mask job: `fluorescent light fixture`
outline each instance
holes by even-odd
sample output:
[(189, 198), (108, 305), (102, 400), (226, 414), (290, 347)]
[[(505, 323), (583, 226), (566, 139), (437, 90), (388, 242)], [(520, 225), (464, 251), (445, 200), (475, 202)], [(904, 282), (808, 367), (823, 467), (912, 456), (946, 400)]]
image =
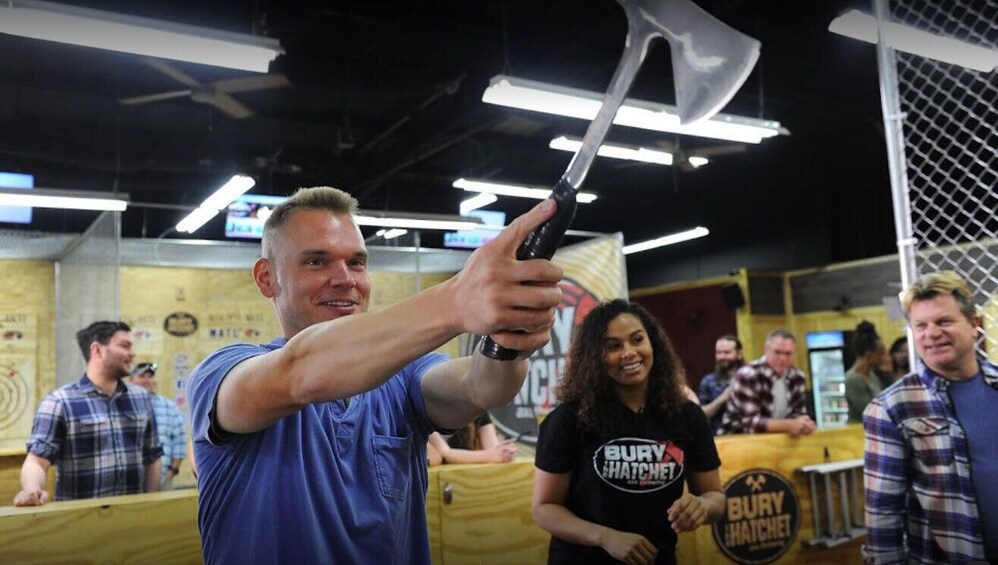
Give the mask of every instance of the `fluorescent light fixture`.
[(193, 211), (176, 225), (175, 229), (179, 232), (192, 233), (216, 216), (219, 212), (255, 185), (255, 180), (250, 177), (242, 175), (235, 175), (218, 189)]
[(257, 72), (267, 72), (271, 61), (284, 52), (277, 40), (258, 36), (223, 31), (200, 27), (34, 0), (7, 0), (0, 3), (0, 33), (108, 50)]
[(390, 240), (405, 234), (409, 231), (405, 229), (393, 228), (388, 229), (381, 229), (376, 232), (376, 235), (381, 237), (386, 240)]
[[(451, 186), (472, 192), (479, 192), (497, 195), (531, 198), (543, 200), (549, 198), (551, 194), (551, 188), (524, 187), (526, 186), (499, 183), (488, 181), (481, 181), (459, 178), (453, 182)], [(590, 203), (598, 197), (593, 193), (579, 192), (576, 198), (579, 203)]]
[[(894, 22), (883, 22), (881, 29), (886, 45), (897, 50), (985, 72), (989, 72), (998, 66), (998, 51), (942, 36)], [(857, 10), (852, 10), (834, 19), (829, 25), (829, 31), (873, 44), (878, 43), (879, 35), (877, 18)]]
[(358, 210), (353, 219), (358, 225), (363, 226), (432, 230), (469, 230), (482, 226), (482, 221), (478, 218), (447, 215), (425, 214), (397, 212), (383, 212), (367, 210)]
[(677, 233), (668, 235), (651, 240), (639, 243), (623, 246), (622, 251), (626, 255), (664, 246), (670, 245), (697, 238), (704, 237), (710, 233), (708, 229), (701, 226), (698, 226), (692, 229)]
[[(708, 120), (702, 120), (681, 127), (676, 106), (627, 98), (619, 109), (612, 123), (624, 126), (747, 143), (759, 143), (763, 139), (782, 134), (787, 136), (790, 132), (775, 121), (750, 118), (726, 114), (717, 114)], [(482, 97), (483, 102), (588, 120), (594, 119), (601, 107), (603, 94), (530, 80), (500, 75), (492, 78)]]
[(469, 212), (496, 202), (499, 199), (493, 194), (483, 192), (461, 202), (459, 206), (460, 215), (464, 216), (468, 215)]
[(15, 189), (0, 188), (0, 205), (7, 206), (26, 206), (38, 208), (51, 208), (104, 211), (123, 211), (127, 209), (128, 199), (127, 194), (100, 192), (64, 190), (56, 189), (34, 189), (30, 191)]
[[(598, 150), (597, 154), (605, 157), (664, 165), (673, 165), (673, 154), (664, 151), (646, 148), (604, 143)], [(575, 153), (583, 146), (581, 139), (560, 136), (551, 140), (549, 148)]]
[(217, 209), (204, 208), (200, 207), (193, 211), (176, 225), (176, 231), (186, 233), (192, 233), (216, 216), (221, 211)]

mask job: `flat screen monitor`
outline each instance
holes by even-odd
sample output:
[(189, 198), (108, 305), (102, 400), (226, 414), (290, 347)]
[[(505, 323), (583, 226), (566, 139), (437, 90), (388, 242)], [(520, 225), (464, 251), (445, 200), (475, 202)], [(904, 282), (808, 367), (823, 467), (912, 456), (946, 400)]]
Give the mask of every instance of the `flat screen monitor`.
[(845, 344), (845, 337), (842, 331), (821, 331), (819, 332), (813, 332), (806, 334), (806, 346), (808, 350), (815, 349), (843, 347)]
[[(450, 248), (475, 249), (483, 245), (498, 235), (500, 229), (476, 229), (467, 231), (451, 232), (444, 233), (444, 246)], [(500, 211), (474, 210), (467, 213), (466, 215), (480, 218), (484, 224), (500, 228), (505, 225), (506, 213)]]
[(287, 199), (288, 197), (263, 195), (243, 195), (229, 205), (227, 209), (225, 228), (225, 236), (230, 238), (253, 239), (262, 239), (264, 225), (274, 207)]
[[(0, 222), (24, 224), (30, 224), (32, 221), (32, 208), (25, 206), (0, 206)], [(33, 175), (16, 173), (0, 172), (0, 187), (5, 188), (20, 189), (31, 190), (34, 186), (34, 179)]]

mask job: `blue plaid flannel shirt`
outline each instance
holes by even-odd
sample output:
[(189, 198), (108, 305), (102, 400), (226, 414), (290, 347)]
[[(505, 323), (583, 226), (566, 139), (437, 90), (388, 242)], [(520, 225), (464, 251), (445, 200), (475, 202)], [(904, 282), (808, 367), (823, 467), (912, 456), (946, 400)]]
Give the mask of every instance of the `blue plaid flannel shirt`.
[(172, 400), (157, 394), (152, 396), (153, 405), (160, 444), (163, 449), (161, 472), (161, 482), (166, 480), (168, 467), (171, 465), (173, 458), (182, 460), (186, 458), (186, 444), (185, 417), (183, 413)]
[[(865, 446), (864, 470), (868, 543), (862, 548), (865, 563), (885, 564), (902, 563), (961, 564), (984, 559), (984, 549), (976, 497), (970, 473), (970, 464), (966, 436), (956, 417), (947, 391), (949, 383), (926, 368), (922, 373), (909, 374), (877, 395), (864, 412)], [(986, 384), (998, 390), (998, 366), (979, 359)]]
[(80, 499), (139, 493), (144, 492), (145, 466), (153, 462), (163, 454), (157, 435), (151, 396), (143, 388), (120, 381), (114, 394), (109, 397), (98, 390), (85, 375), (78, 381), (58, 388), (43, 399), (35, 416), (30, 440), (27, 445), (27, 451), (56, 464), (56, 484), (54, 500)]

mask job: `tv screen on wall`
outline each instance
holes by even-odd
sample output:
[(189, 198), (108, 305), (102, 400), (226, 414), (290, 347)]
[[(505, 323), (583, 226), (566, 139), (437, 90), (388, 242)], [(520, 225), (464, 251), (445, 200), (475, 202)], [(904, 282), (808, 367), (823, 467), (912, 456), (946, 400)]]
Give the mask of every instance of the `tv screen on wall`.
[[(7, 223), (30, 224), (32, 221), (32, 208), (25, 206), (0, 206), (0, 223)], [(16, 173), (0, 172), (0, 187), (5, 188), (20, 189), (31, 190), (34, 186), (34, 179), (33, 175)]]
[(472, 210), (465, 215), (479, 217), (485, 225), (494, 226), (494, 229), (478, 229), (454, 232), (448, 232), (444, 234), (444, 246), (450, 248), (458, 248), (473, 249), (478, 248), (497, 236), (502, 226), (505, 226), (506, 212), (482, 210)]
[(253, 239), (262, 239), (264, 225), (274, 207), (288, 198), (281, 196), (257, 195), (243, 195), (229, 205), (227, 209), (225, 228), (225, 236), (230, 238)]

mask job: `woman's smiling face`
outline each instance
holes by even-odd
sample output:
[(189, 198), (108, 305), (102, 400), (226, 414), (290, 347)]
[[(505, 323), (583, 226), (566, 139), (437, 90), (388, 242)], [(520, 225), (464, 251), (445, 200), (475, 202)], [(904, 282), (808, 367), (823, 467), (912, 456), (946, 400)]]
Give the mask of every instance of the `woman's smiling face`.
[(647, 387), (648, 376), (654, 360), (653, 349), (646, 329), (638, 317), (629, 313), (621, 313), (608, 324), (603, 344), (604, 350), (603, 361), (607, 375), (615, 382), (617, 387)]

